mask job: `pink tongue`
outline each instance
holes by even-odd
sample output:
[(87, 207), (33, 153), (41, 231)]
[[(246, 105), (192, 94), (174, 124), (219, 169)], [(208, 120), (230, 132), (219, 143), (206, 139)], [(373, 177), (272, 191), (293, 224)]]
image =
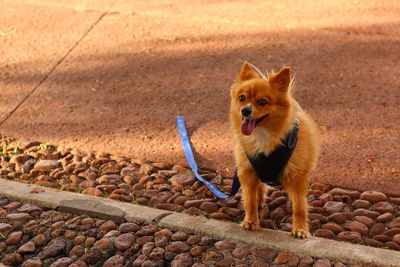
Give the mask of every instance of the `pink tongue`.
[(250, 135), (254, 129), (255, 127), (255, 123), (256, 121), (254, 120), (244, 119), (242, 124), (241, 127), (242, 133), (245, 135)]

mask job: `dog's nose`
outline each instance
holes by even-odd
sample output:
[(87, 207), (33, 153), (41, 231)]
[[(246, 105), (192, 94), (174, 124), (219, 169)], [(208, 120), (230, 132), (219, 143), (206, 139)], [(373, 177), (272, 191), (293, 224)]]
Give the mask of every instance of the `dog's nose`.
[(245, 107), (241, 110), (242, 116), (247, 117), (252, 113), (252, 110), (250, 108), (246, 107)]

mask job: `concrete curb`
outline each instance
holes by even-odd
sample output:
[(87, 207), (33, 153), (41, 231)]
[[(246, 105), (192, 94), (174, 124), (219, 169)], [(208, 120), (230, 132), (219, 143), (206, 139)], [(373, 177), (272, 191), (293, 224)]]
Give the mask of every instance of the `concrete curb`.
[[(0, 179), (0, 196), (18, 200), (24, 202), (36, 204), (43, 207), (76, 213), (89, 215), (121, 222), (125, 221), (150, 224), (157, 224), (158, 226), (186, 232), (207, 235), (217, 239), (230, 240), (300, 254), (308, 255), (319, 258), (326, 258), (333, 261), (338, 261), (348, 264), (374, 264), (378, 266), (400, 266), (400, 252), (327, 239), (312, 237), (302, 240), (293, 238), (286, 232), (264, 229), (254, 232), (244, 231), (239, 224), (191, 216), (186, 214), (166, 211), (97, 197), (26, 184)], [(34, 188), (44, 189), (43, 193), (29, 193)]]

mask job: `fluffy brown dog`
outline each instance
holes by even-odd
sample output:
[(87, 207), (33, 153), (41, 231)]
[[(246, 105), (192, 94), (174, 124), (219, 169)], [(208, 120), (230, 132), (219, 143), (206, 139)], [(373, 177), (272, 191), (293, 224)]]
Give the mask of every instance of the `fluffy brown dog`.
[(242, 185), (245, 215), (242, 225), (246, 230), (255, 230), (259, 228), (258, 208), (265, 205), (265, 184), (260, 181), (252, 167), (246, 155), (254, 157), (261, 153), (268, 154), (281, 144), (281, 140), (292, 130), (295, 120), (299, 120), (299, 127), (297, 144), (280, 178), (282, 185), (292, 201), (293, 217), (292, 235), (299, 238), (304, 238), (308, 236), (308, 216), (306, 199), (308, 182), (307, 174), (315, 165), (319, 154), (320, 140), (318, 127), (312, 119), (292, 97), (293, 85), (289, 67), (282, 68), (279, 72), (270, 74), (268, 78), (262, 77), (256, 72), (252, 70), (249, 64), (245, 62), (236, 80), (231, 89), (231, 101), (230, 118), (233, 131), (234, 151), (239, 179)]

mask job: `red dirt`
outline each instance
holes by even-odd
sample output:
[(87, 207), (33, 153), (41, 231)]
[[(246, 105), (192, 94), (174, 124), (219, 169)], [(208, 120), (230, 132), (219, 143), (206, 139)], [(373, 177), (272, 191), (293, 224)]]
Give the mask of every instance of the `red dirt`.
[[(0, 80), (0, 98), (8, 100), (0, 103), (0, 109), (7, 114), (39, 83), (38, 75), (47, 74), (57, 62), (54, 58), (61, 60), (67, 49), (59, 53), (55, 42), (63, 38), (74, 40), (79, 43), (34, 92), (0, 127), (0, 133), (12, 137), (34, 139), (85, 149), (107, 151), (152, 161), (162, 161), (185, 164), (185, 160), (175, 125), (175, 115), (184, 115), (199, 165), (232, 173), (234, 166), (228, 117), (229, 101), (229, 88), (243, 61), (248, 60), (262, 69), (278, 69), (285, 64), (291, 66), (297, 77), (296, 98), (304, 108), (311, 113), (323, 128), (323, 146), (318, 168), (312, 175), (312, 181), (362, 190), (377, 190), (392, 194), (400, 194), (400, 154), (397, 147), (400, 134), (400, 55), (397, 51), (400, 43), (400, 4), (395, 1), (321, 1), (317, 3), (300, 1), (174, 1), (129, 1), (119, 0), (96, 25), (96, 17), (100, 18), (109, 5), (91, 7), (89, 2), (83, 11), (72, 3), (49, 7), (51, 2), (39, 1), (41, 5), (25, 4), (43, 14), (56, 8), (58, 16), (49, 17), (48, 26), (59, 20), (65, 27), (42, 26), (37, 28), (19, 22), (24, 15), (15, 9), (8, 18), (9, 28), (14, 24), (20, 31), (8, 39), (0, 35), (0, 55), (18, 55), (22, 60), (13, 61), (14, 68), (7, 72), (6, 85)], [(84, 33), (71, 35), (72, 26), (65, 24), (68, 19), (74, 19), (83, 16), (88, 34), (79, 42)], [(14, 41), (28, 42), (33, 48), (15, 51)], [(18, 34), (27, 29), (35, 33), (24, 39)], [(48, 39), (44, 45), (33, 37), (42, 35)], [(33, 51), (41, 51), (41, 58), (27, 56)], [(2, 1), (3, 6), (15, 5), (13, 1)], [(2, 59), (0, 66), (7, 64), (10, 59)], [(20, 96), (17, 100), (7, 101), (16, 95)], [(66, 46), (73, 48), (74, 41)]]

